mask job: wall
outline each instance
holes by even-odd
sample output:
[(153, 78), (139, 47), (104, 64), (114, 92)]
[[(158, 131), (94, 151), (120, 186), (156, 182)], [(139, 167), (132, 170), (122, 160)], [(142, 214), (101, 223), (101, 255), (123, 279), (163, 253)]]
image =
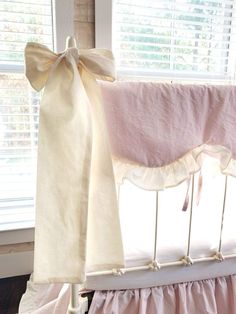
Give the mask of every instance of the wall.
[(79, 48), (94, 48), (95, 46), (95, 0), (75, 0), (75, 14), (74, 18), (75, 36), (76, 37)]

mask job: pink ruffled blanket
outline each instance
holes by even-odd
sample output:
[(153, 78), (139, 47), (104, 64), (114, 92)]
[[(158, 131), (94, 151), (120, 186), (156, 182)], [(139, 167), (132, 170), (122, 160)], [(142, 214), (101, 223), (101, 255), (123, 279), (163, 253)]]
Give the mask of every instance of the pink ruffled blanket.
[(112, 151), (116, 157), (150, 167), (158, 167), (167, 165), (175, 161), (183, 156), (188, 152), (203, 144), (214, 145), (221, 145), (227, 149), (232, 153), (232, 157), (236, 158), (236, 86), (218, 86), (196, 85), (164, 84), (145, 82), (117, 82), (113, 84), (109, 83), (101, 83)]

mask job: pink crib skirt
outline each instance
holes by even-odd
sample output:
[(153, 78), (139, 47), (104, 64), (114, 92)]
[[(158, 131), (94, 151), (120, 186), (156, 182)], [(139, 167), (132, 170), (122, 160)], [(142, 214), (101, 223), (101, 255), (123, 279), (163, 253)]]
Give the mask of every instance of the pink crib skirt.
[(90, 308), (89, 314), (154, 314), (236, 314), (236, 276), (229, 276), (214, 279), (191, 282), (157, 287), (131, 290), (111, 291), (96, 291)]
[[(236, 275), (226, 277), (176, 284), (150, 288), (109, 291), (96, 291), (89, 310), (89, 314), (184, 314), (236, 314)], [(27, 290), (21, 301), (19, 313), (24, 314), (66, 314), (69, 303), (69, 284), (46, 284), (42, 285), (29, 282)]]

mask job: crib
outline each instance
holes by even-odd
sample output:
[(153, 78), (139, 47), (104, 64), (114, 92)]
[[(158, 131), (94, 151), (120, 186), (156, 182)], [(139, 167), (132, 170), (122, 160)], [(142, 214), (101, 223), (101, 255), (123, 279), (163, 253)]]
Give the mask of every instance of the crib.
[[(236, 115), (236, 86), (220, 86), (167, 84), (144, 82), (118, 82), (114, 83), (100, 82), (104, 109), (110, 143), (119, 209), (119, 214), (125, 263), (122, 267), (109, 267), (97, 270), (86, 268), (86, 280), (81, 284), (72, 283), (69, 313), (83, 313), (86, 307), (84, 298), (78, 298), (78, 294), (91, 291), (142, 289), (225, 277), (236, 274), (236, 231), (234, 224), (236, 215), (235, 211), (236, 167), (235, 159), (236, 151), (235, 127)], [(27, 292), (21, 304), (21, 313), (25, 313), (24, 301), (27, 297)]]

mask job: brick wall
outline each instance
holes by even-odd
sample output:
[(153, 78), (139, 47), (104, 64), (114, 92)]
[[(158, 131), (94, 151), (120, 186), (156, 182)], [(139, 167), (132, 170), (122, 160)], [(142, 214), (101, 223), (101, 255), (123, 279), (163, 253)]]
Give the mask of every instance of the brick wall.
[(75, 5), (74, 3), (75, 9), (74, 23), (75, 31), (75, 35), (79, 48), (94, 48), (95, 46), (95, 0), (75, 0)]

